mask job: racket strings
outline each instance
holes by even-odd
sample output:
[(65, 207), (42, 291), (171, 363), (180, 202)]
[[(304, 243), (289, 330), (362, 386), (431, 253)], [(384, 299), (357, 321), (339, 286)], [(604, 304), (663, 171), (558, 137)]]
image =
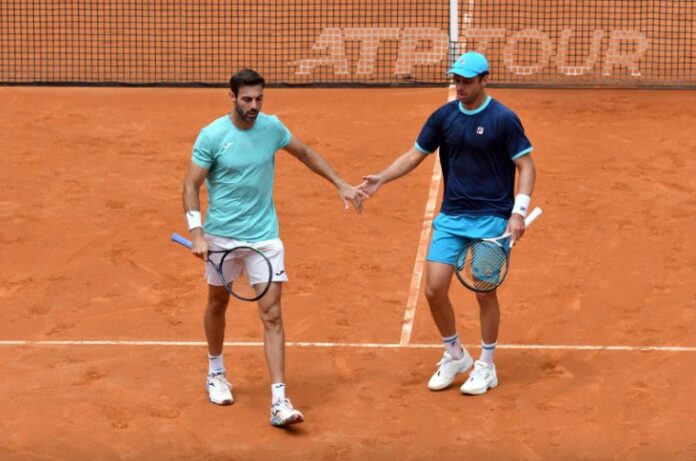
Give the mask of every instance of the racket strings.
[(270, 268), (265, 257), (258, 253), (254, 252), (250, 252), (245, 261), (245, 272), (247, 276), (249, 285), (253, 285), (266, 284), (271, 278), (271, 272), (272, 268)]
[(508, 261), (505, 249), (501, 246), (493, 242), (483, 241), (478, 241), (468, 246), (460, 255), (457, 261), (456, 267), (457, 275), (464, 284), (473, 290), (482, 292), (491, 291), (501, 284), (507, 275), (508, 267)]
[(226, 288), (234, 295), (242, 299), (251, 300), (257, 298), (259, 294), (265, 292), (272, 276), (269, 262), (261, 253), (248, 249), (241, 249), (231, 251), (225, 255), (221, 262), (221, 269), (225, 277)]

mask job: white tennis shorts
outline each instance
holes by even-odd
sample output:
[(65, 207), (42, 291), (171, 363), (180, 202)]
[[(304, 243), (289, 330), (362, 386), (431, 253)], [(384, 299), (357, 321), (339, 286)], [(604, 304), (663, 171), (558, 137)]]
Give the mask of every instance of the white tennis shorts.
[[(285, 270), (284, 259), (284, 245), (280, 239), (274, 239), (252, 243), (213, 235), (205, 233), (205, 237), (209, 246), (209, 251), (214, 251), (227, 250), (239, 246), (248, 246), (263, 252), (270, 262), (272, 267), (272, 282), (287, 282), (288, 278)], [(253, 264), (254, 258), (245, 258), (243, 263), (237, 259), (226, 260), (223, 267), (223, 272), (225, 279), (231, 282), (239, 276), (243, 270), (250, 275), (251, 282), (254, 283), (253, 276), (254, 273), (267, 273), (267, 269), (263, 267), (258, 270), (248, 264)], [(205, 263), (205, 277), (208, 284), (215, 286), (222, 286), (220, 278), (211, 264)], [(212, 262), (218, 263), (223, 254), (219, 253), (213, 253), (208, 255)], [(265, 264), (264, 260), (259, 263)]]

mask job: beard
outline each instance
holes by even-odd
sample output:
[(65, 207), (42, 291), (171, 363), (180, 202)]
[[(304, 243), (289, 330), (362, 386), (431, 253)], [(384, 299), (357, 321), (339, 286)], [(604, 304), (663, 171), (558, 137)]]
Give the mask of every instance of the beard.
[(258, 116), (259, 112), (259, 111), (255, 109), (244, 112), (239, 106), (235, 106), (235, 110), (240, 119), (244, 121), (244, 122), (251, 123), (255, 121)]

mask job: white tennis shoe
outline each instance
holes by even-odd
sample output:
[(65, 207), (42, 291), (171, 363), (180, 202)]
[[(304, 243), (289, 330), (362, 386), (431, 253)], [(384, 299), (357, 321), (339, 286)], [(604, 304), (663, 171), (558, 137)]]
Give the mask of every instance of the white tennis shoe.
[(227, 380), (224, 372), (220, 372), (208, 376), (206, 385), (209, 399), (212, 403), (219, 405), (231, 405), (234, 401), (232, 393), (232, 386)]
[(457, 374), (467, 371), (473, 365), (473, 360), (465, 348), (463, 351), (463, 357), (455, 361), (448, 352), (445, 352), (442, 359), (437, 363), (439, 369), (432, 376), (429, 381), (428, 386), (429, 389), (434, 391), (446, 389), (448, 387), (452, 384)]
[(494, 364), (489, 364), (478, 359), (475, 363), (474, 368), (466, 382), (461, 386), (460, 390), (463, 394), (474, 395), (480, 395), (485, 393), (490, 389), (495, 388), (498, 384), (496, 369)]
[(294, 408), (289, 399), (282, 399), (284, 400), (279, 400), (272, 405), (270, 411), (270, 421), (273, 426), (278, 426), (280, 427), (303, 422), (304, 420), (303, 414), (298, 410)]

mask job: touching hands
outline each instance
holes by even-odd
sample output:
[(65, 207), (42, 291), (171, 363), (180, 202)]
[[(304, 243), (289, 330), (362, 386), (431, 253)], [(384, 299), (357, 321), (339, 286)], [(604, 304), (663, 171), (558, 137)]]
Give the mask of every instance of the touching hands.
[(340, 198), (344, 203), (345, 209), (349, 209), (349, 202), (352, 203), (358, 213), (362, 213), (363, 209), (363, 201), (369, 197), (365, 193), (358, 189), (358, 187), (354, 187), (344, 182), (339, 185), (338, 189), (338, 193)]
[(356, 188), (363, 193), (367, 198), (375, 194), (380, 187), (383, 183), (382, 177), (379, 175), (367, 175), (363, 177), (363, 182)]

